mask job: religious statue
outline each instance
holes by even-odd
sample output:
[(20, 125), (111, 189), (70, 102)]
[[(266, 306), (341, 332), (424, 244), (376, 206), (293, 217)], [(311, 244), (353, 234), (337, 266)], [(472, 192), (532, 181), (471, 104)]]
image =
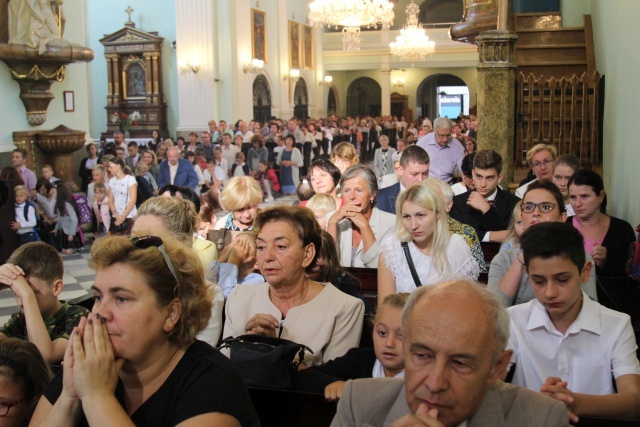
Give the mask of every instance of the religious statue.
[(63, 0), (10, 0), (9, 5), (9, 43), (26, 45), (33, 48), (37, 48), (40, 54), (45, 52), (47, 44), (54, 40), (61, 40), (64, 27), (65, 19), (62, 12), (62, 6)]

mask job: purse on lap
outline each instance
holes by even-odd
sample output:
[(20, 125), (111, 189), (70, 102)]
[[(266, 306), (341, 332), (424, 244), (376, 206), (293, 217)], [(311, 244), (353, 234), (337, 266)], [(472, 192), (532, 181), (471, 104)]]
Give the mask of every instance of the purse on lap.
[(246, 334), (234, 338), (232, 337), (224, 339), (220, 348), (230, 348), (230, 359), (236, 366), (240, 372), (247, 387), (255, 387), (282, 390), (294, 390), (294, 381), (298, 371), (298, 367), (304, 359), (305, 351), (314, 353), (309, 347), (284, 339), (254, 334)]

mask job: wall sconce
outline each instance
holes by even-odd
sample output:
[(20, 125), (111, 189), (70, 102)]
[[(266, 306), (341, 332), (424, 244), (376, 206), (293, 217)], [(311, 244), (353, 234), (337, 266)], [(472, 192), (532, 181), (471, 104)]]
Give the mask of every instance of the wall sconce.
[(320, 82), (319, 85), (324, 86), (331, 87), (332, 85), (332, 81), (333, 79), (331, 75), (326, 75), (323, 80), (323, 81)]
[(394, 87), (403, 88), (406, 81), (407, 80), (403, 77), (394, 77), (392, 80)]
[(200, 71), (200, 66), (196, 64), (186, 63), (180, 60), (179, 65), (179, 70), (181, 75), (185, 75), (188, 73), (192, 73), (196, 74)]
[(243, 65), (243, 69), (244, 73), (259, 74), (263, 68), (264, 66), (264, 61), (256, 58), (253, 58), (250, 64), (247, 64)]

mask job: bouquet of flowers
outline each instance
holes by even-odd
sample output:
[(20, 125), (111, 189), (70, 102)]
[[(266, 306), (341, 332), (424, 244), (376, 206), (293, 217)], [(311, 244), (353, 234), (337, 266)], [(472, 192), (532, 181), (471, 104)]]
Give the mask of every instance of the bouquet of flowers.
[(123, 132), (127, 133), (132, 125), (137, 126), (137, 122), (141, 119), (141, 115), (138, 111), (134, 111), (129, 115), (124, 112), (115, 112), (111, 119), (112, 123), (120, 123), (120, 127)]

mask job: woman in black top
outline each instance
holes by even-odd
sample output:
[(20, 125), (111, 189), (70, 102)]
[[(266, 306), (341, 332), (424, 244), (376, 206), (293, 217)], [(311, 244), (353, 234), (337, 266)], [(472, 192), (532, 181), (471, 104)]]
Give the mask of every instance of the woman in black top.
[(154, 426), (175, 426), (184, 422), (194, 426), (259, 426), (258, 421), (242, 379), (232, 363), (208, 344), (195, 340), (196, 334), (204, 328), (211, 314), (211, 301), (204, 278), (202, 263), (194, 252), (175, 239), (152, 236), (129, 238), (116, 236), (97, 240), (93, 245), (91, 266), (97, 271), (93, 288), (95, 303), (89, 319), (83, 318), (70, 337), (62, 371), (45, 392), (39, 402), (31, 425), (62, 426), (81, 425)]

